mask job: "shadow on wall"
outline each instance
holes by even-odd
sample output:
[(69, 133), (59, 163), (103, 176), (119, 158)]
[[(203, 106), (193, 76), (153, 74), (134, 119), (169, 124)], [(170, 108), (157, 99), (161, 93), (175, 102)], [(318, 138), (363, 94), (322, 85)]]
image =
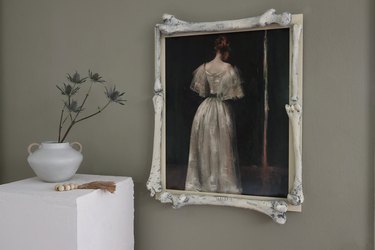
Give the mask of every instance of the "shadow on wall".
[[(3, 151), (1, 149), (4, 148), (3, 141), (3, 122), (4, 104), (3, 99), (0, 95), (0, 183), (1, 185), (5, 180), (3, 179), (5, 179), (4, 175), (5, 175)], [(3, 16), (3, 4), (0, 0), (0, 94), (5, 92), (3, 91), (4, 85), (3, 83), (4, 79), (4, 74), (3, 70), (5, 62), (3, 60), (3, 27), (4, 23)]]

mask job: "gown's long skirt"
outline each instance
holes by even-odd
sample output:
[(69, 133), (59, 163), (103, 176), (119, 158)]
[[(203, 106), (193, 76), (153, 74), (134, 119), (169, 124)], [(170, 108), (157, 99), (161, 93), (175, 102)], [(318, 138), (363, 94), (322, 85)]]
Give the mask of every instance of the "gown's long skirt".
[(198, 108), (193, 120), (191, 132), (189, 158), (185, 189), (193, 191), (229, 193), (237, 194), (242, 192), (239, 174), (239, 170), (236, 141), (235, 127), (229, 105), (216, 97), (207, 97)]

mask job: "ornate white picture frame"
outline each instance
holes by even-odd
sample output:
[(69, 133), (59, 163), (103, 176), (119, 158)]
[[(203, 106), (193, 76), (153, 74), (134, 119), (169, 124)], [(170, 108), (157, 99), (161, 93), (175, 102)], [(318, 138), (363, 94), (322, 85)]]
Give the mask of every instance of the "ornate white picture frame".
[[(171, 15), (163, 15), (163, 23), (155, 25), (155, 77), (153, 102), (155, 111), (155, 124), (152, 165), (147, 185), (150, 194), (163, 203), (171, 203), (175, 209), (187, 205), (220, 205), (251, 209), (268, 215), (277, 223), (282, 224), (286, 223), (286, 211), (301, 211), (301, 205), (304, 199), (302, 188), (302, 50), (302, 36), (303, 18), (302, 14), (293, 15), (289, 13), (276, 14), (272, 8), (260, 16), (230, 21), (208, 22), (193, 23), (180, 20)], [(166, 38), (194, 36), (213, 34), (220, 34), (269, 30), (277, 30), (286, 28), (289, 43), (288, 50), (288, 59), (287, 100), (284, 111), (289, 122), (287, 130), (288, 146), (287, 152), (288, 156), (288, 177), (287, 192), (284, 197), (270, 197), (231, 192), (215, 192), (174, 189), (167, 186), (166, 181), (166, 135), (167, 131), (166, 124), (166, 102), (168, 83), (166, 83)], [(221, 93), (212, 93), (212, 88), (209, 96), (218, 99)], [(242, 93), (232, 98), (241, 97)], [(215, 50), (219, 51), (216, 44)], [(229, 47), (229, 41), (225, 46)]]

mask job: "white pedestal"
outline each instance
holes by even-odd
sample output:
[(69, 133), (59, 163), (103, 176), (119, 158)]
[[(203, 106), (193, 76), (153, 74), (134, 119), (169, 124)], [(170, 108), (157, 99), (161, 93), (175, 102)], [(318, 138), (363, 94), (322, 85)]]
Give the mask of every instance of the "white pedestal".
[(134, 230), (133, 223), (134, 219), (133, 180), (128, 177), (122, 177), (87, 175), (77, 175), (68, 182), (80, 184), (95, 181), (115, 181), (117, 190), (114, 194), (100, 190), (77, 190), (62, 192), (53, 191), (56, 184), (43, 182), (36, 178), (32, 178), (3, 185), (0, 185), (0, 249), (9, 250), (134, 250)]

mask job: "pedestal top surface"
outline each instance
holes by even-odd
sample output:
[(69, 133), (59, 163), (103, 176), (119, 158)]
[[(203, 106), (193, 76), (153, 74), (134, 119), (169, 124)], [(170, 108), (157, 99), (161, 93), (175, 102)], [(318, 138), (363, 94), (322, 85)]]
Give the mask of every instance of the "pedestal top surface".
[[(59, 183), (48, 183), (41, 180), (37, 177), (31, 178), (13, 182), (6, 184), (0, 185), (0, 198), (7, 196), (22, 196), (37, 200), (41, 200), (55, 202), (64, 202), (68, 203), (75, 202), (78, 198), (89, 194), (95, 192), (100, 192), (107, 195), (114, 195), (110, 193), (100, 190), (84, 189), (80, 189), (68, 191), (58, 192), (53, 189)], [(131, 177), (108, 176), (76, 174), (72, 179), (63, 183), (70, 183), (81, 184), (90, 182), (95, 181), (113, 181), (118, 185), (122, 182), (132, 181)]]

